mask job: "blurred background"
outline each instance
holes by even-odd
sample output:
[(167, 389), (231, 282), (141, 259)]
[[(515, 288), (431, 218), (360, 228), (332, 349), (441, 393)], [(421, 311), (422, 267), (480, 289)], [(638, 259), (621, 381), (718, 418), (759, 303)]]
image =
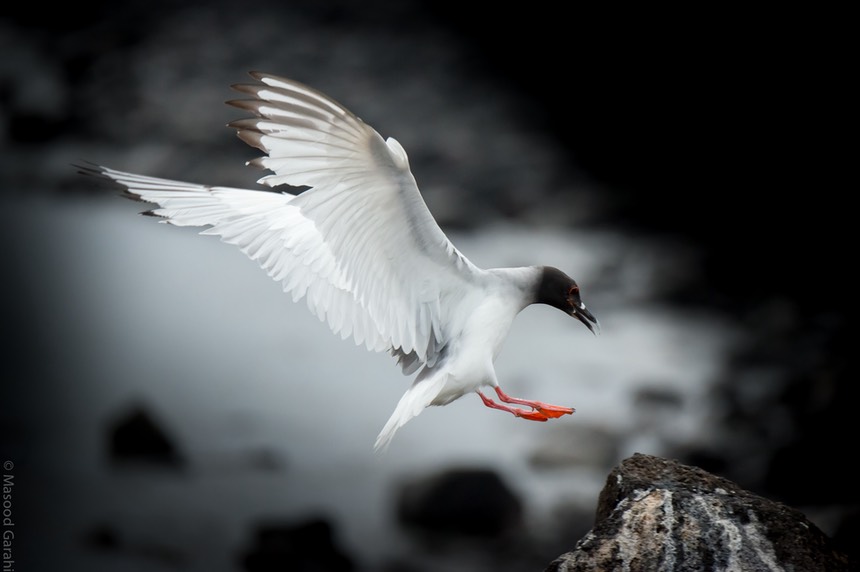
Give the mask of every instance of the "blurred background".
[[(4, 468), (3, 529), (14, 536), (2, 556), (21, 570), (383, 570), (540, 570), (588, 532), (607, 471), (633, 451), (676, 458), (737, 481), (743, 487), (801, 510), (848, 553), (856, 549), (858, 495), (850, 467), (856, 367), (849, 362), (849, 315), (853, 315), (847, 164), (848, 37), (840, 14), (656, 12), (599, 14), (569, 6), (564, 14), (548, 2), (473, 12), (452, 2), (132, 2), (89, 2), (48, 20), (44, 6), (17, 5), (0, 16), (0, 135), (4, 253), (4, 372), (0, 395), (0, 455)], [(551, 308), (528, 308), (519, 316), (496, 366), (503, 387), (511, 394), (577, 407), (574, 416), (543, 425), (485, 409), (475, 397), (428, 410), (401, 430), (385, 456), (372, 453), (373, 440), (409, 383), (389, 358), (339, 340), (232, 246), (136, 215), (144, 208), (77, 174), (70, 164), (85, 161), (166, 178), (252, 188), (263, 173), (243, 165), (258, 154), (223, 127), (242, 113), (223, 104), (252, 69), (298, 79), (336, 98), (380, 132), (402, 142), (430, 210), (461, 251), (479, 266), (554, 264), (576, 278), (604, 330), (598, 338)]]

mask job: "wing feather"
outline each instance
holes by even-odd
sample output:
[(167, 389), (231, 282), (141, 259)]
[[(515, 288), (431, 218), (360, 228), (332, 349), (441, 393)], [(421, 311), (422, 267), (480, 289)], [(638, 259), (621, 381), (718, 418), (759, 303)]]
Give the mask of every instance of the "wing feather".
[(260, 83), (232, 86), (238, 91), (253, 98), (227, 102), (256, 116), (229, 123), (243, 141), (267, 154), (248, 163), (272, 171), (257, 182), (269, 186), (286, 185), (311, 188), (299, 194), (208, 186), (143, 176), (97, 166), (82, 167), (83, 171), (112, 179), (143, 200), (158, 205), (150, 212), (177, 226), (208, 226), (202, 233), (220, 236), (223, 241), (234, 244), (266, 270), (297, 301), (304, 297), (309, 309), (344, 339), (349, 337), (373, 351), (390, 351), (407, 374), (437, 362), (452, 332), (445, 331), (449, 316), (442, 316), (441, 298), (456, 298), (468, 284), (480, 279), (482, 272), (455, 249), (432, 217), (417, 188), (404, 149), (393, 139), (384, 140), (378, 133), (332, 99), (298, 82), (256, 72), (250, 75)]

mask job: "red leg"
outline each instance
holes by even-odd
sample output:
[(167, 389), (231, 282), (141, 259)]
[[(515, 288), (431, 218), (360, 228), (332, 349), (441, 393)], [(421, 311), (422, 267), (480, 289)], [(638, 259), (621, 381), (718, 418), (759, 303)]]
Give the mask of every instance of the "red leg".
[(523, 409), (511, 407), (499, 404), (488, 398), (479, 391), (477, 392), (484, 404), (488, 407), (508, 412), (518, 417), (530, 420), (544, 422), (550, 418), (539, 411), (531, 411)]
[(556, 418), (566, 414), (572, 414), (575, 410), (571, 408), (548, 404), (537, 401), (528, 400), (512, 397), (508, 395), (499, 387), (495, 387), (495, 391), (501, 400), (507, 403), (510, 403), (529, 406), (546, 417), (549, 418)]

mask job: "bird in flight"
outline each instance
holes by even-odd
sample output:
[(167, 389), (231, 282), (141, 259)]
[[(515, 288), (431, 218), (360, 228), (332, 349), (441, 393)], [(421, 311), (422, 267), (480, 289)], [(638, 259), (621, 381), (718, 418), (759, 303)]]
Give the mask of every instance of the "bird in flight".
[[(257, 182), (267, 186), (310, 187), (300, 192), (241, 189), (175, 181), (124, 172), (93, 164), (77, 166), (82, 173), (107, 178), (123, 186), (130, 197), (157, 205), (148, 213), (176, 226), (207, 227), (200, 234), (220, 236), (222, 241), (236, 245), (298, 301), (304, 297), (310, 310), (344, 339), (351, 337), (371, 351), (389, 351), (407, 376), (419, 372), (376, 439), (375, 450), (385, 449), (398, 429), (430, 405), (446, 405), (468, 393), (476, 393), (487, 407), (508, 412), (520, 418), (540, 422), (573, 413), (575, 409), (510, 396), (501, 389), (493, 365), (516, 315), (530, 304), (548, 304), (581, 321), (593, 334), (600, 325), (581, 300), (578, 283), (558, 269), (546, 266), (481, 269), (472, 263), (452, 245), (428, 210), (411, 172), (405, 150), (393, 137), (387, 139), (331, 98), (294, 80), (252, 71), (255, 82), (231, 86), (248, 97), (227, 103), (254, 116), (229, 123), (240, 139), (266, 154), (247, 163), (272, 171)], [(494, 389), (498, 402), (484, 394), (483, 387)]]

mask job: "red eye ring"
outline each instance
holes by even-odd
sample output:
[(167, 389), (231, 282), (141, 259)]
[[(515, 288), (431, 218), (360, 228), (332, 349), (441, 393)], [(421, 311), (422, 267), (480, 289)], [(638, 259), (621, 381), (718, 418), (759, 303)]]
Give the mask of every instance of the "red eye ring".
[(569, 295), (571, 295), (578, 294), (579, 290), (579, 288), (576, 284), (569, 289)]

